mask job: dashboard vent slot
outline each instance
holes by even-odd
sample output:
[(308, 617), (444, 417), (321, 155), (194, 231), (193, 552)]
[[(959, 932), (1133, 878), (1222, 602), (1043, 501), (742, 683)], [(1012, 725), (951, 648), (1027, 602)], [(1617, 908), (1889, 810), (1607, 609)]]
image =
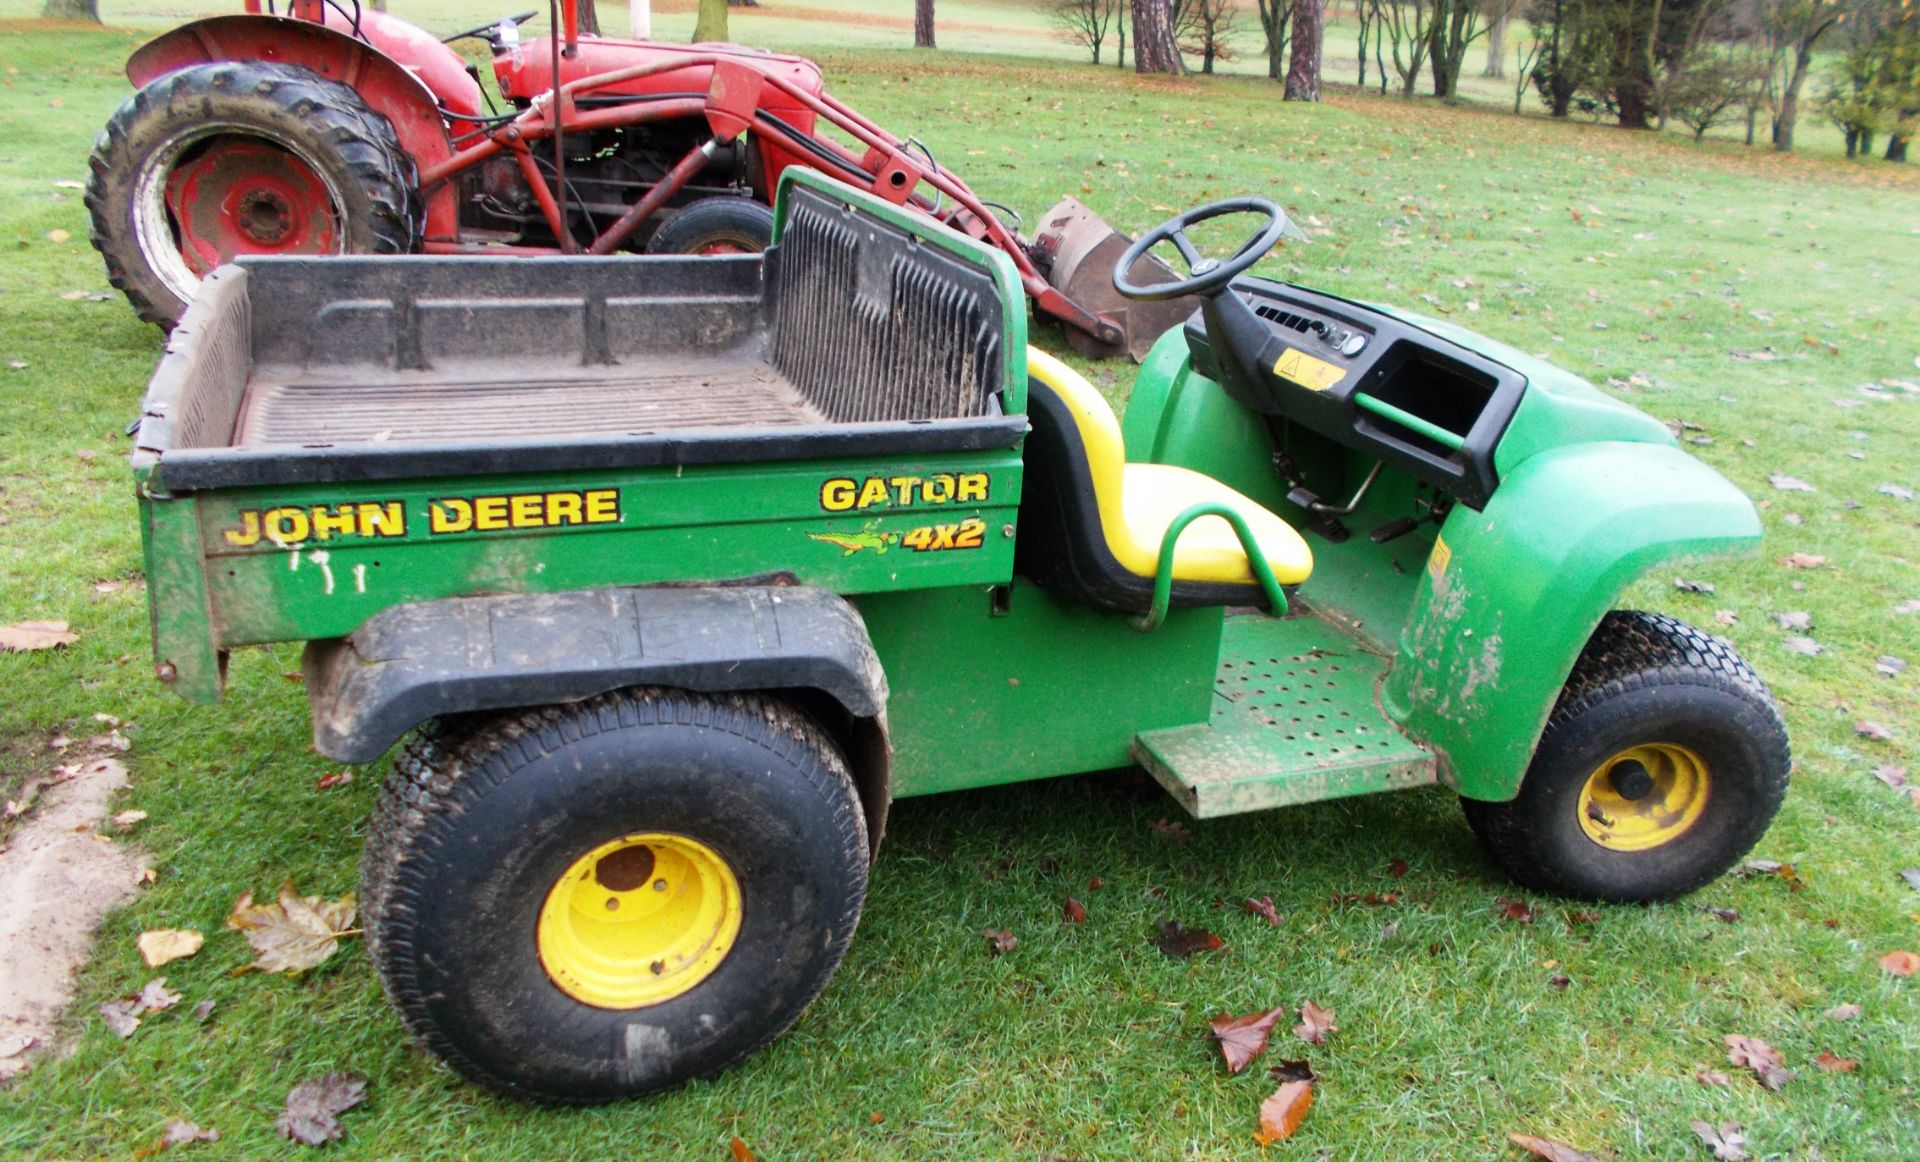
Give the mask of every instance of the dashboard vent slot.
[(1321, 330), (1321, 324), (1302, 316), (1269, 304), (1258, 304), (1255, 309), (1256, 314), (1260, 317), (1301, 333), (1315, 332)]

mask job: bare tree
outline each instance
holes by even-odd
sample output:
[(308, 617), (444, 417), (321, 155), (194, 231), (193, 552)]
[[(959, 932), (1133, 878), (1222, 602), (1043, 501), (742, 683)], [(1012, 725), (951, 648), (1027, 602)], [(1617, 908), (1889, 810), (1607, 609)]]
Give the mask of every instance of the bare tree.
[(1135, 70), (1138, 74), (1157, 73), (1183, 75), (1186, 71), (1175, 39), (1170, 0), (1131, 0)]
[(1414, 94), (1420, 73), (1432, 44), (1433, 7), (1429, 0), (1375, 0), (1384, 36), (1391, 50), (1394, 67), (1401, 80), (1401, 97), (1410, 99)]
[(1370, 40), (1377, 40), (1377, 5), (1366, 0), (1356, 0), (1354, 11), (1357, 27), (1357, 57), (1358, 69), (1357, 86), (1364, 90), (1367, 84)]
[(1525, 93), (1534, 80), (1533, 74), (1546, 46), (1546, 41), (1538, 37), (1530, 37), (1526, 41), (1515, 46), (1516, 77), (1513, 110), (1517, 116), (1521, 113)]
[(1513, 18), (1522, 8), (1521, 0), (1485, 0), (1483, 5), (1487, 23), (1487, 60), (1482, 75), (1495, 78), (1505, 78), (1505, 45), (1507, 32)]
[(935, 48), (934, 0), (915, 0), (915, 14), (914, 25), (915, 47), (922, 48)]
[(1090, 50), (1092, 63), (1098, 65), (1101, 61), (1101, 52), (1116, 14), (1117, 0), (1055, 0), (1050, 9), (1050, 16), (1053, 23), (1061, 29), (1067, 39)]
[(101, 24), (98, 8), (98, 0), (46, 0), (42, 16), (48, 20), (80, 21)]
[(1321, 99), (1321, 72), (1326, 0), (1295, 0), (1293, 9), (1292, 50), (1283, 99), (1317, 102)]
[(1429, 52), (1434, 94), (1438, 98), (1451, 101), (1456, 97), (1458, 79), (1468, 47), (1486, 31), (1478, 22), (1481, 15), (1477, 0), (1432, 0), (1434, 8), (1430, 32), (1432, 43)]
[(1844, 19), (1844, 11), (1837, 0), (1773, 0), (1763, 4), (1762, 20), (1771, 26), (1783, 47), (1786, 58), (1786, 79), (1781, 89), (1774, 131), (1774, 150), (1781, 152), (1792, 152), (1800, 93), (1810, 68), (1818, 41)]
[(1187, 55), (1201, 57), (1203, 74), (1213, 74), (1215, 61), (1229, 61), (1235, 59), (1237, 54), (1229, 39), (1236, 26), (1241, 10), (1233, 0), (1173, 0), (1172, 7), (1176, 38), (1181, 51)]
[(1290, 0), (1257, 0), (1257, 12), (1263, 33), (1268, 77), (1276, 81), (1282, 80), (1284, 75), (1282, 63), (1287, 57), (1293, 8)]
[(727, 0), (699, 0), (698, 11), (693, 37), (694, 43), (729, 41)]

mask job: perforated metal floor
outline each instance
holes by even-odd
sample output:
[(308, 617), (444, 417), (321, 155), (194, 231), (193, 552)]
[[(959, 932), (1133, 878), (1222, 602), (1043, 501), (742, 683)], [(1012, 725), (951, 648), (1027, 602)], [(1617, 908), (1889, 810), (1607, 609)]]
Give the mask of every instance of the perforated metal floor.
[(1227, 620), (1212, 713), (1207, 725), (1150, 732), (1135, 739), (1134, 757), (1198, 818), (1434, 782), (1436, 767), (1431, 755), (1388, 721), (1375, 703), (1375, 687), (1387, 668), (1385, 660), (1365, 652), (1343, 635), (1310, 617), (1280, 621), (1252, 615)]

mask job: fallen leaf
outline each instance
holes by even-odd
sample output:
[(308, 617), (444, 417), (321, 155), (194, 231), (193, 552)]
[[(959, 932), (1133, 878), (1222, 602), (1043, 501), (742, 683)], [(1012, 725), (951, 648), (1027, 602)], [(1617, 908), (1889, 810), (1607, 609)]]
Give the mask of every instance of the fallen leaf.
[(1547, 978), (1547, 985), (1556, 992), (1563, 992), (1571, 985), (1571, 978), (1563, 972), (1555, 972)]
[(1769, 481), (1776, 489), (1784, 491), (1815, 492), (1815, 487), (1807, 482), (1790, 475), (1776, 473), (1769, 476)]
[(1190, 831), (1183, 823), (1162, 818), (1149, 821), (1149, 826), (1158, 836), (1176, 842), (1184, 843), (1193, 838)]
[(1731, 1085), (1731, 1080), (1725, 1073), (1703, 1067), (1697, 1067), (1694, 1075), (1696, 1081), (1703, 1085), (1719, 1087), (1726, 1087)]
[(1875, 767), (1874, 776), (1895, 791), (1905, 788), (1908, 783), (1908, 772), (1904, 766), (1893, 764), (1881, 764)]
[(350, 784), (353, 780), (353, 773), (347, 769), (331, 773), (320, 778), (316, 784), (316, 790), (322, 791)]
[(1856, 733), (1866, 738), (1877, 741), (1891, 741), (1894, 736), (1892, 731), (1884, 725), (1872, 721), (1862, 720), (1855, 723)]
[(1496, 902), (1496, 910), (1502, 918), (1524, 924), (1533, 924), (1536, 919), (1536, 913), (1532, 906), (1524, 900), (1501, 897)]
[(1086, 916), (1085, 907), (1076, 899), (1070, 896), (1065, 899), (1063, 907), (1063, 917), (1065, 922), (1069, 924), (1079, 924), (1084, 923)]
[(1546, 1162), (1602, 1162), (1598, 1157), (1559, 1142), (1519, 1133), (1509, 1133), (1507, 1140)]
[(1909, 614), (1920, 613), (1920, 599), (1913, 599), (1902, 602), (1894, 607), (1894, 611), (1898, 614)]
[(992, 952), (996, 954), (1004, 954), (1013, 950), (1018, 945), (1018, 939), (1010, 930), (998, 929), (986, 929), (981, 931), (981, 936), (987, 941)]
[(131, 1037), (140, 1024), (133, 1001), (122, 1000), (101, 1004), (96, 1010), (105, 1020), (109, 1028), (118, 1036), (123, 1039)]
[(1829, 1050), (1823, 1050), (1816, 1059), (1816, 1063), (1823, 1071), (1832, 1072), (1851, 1072), (1857, 1070), (1859, 1064), (1857, 1060), (1839, 1057), (1835, 1055)]
[(1746, 1139), (1739, 1124), (1730, 1122), (1722, 1123), (1717, 1127), (1705, 1121), (1695, 1120), (1690, 1123), (1691, 1128), (1712, 1151), (1715, 1158), (1724, 1162), (1744, 1162), (1749, 1156), (1745, 1150)]
[(69, 240), (71, 236), (70, 232), (64, 229), (57, 228), (47, 232), (46, 236), (48, 240), (57, 243), (63, 243)]
[(1183, 959), (1196, 953), (1216, 951), (1224, 947), (1224, 942), (1217, 936), (1201, 928), (1185, 928), (1177, 921), (1168, 919), (1159, 921), (1156, 925), (1157, 936), (1150, 938), (1151, 942), (1170, 958)]
[(1782, 628), (1792, 630), (1807, 630), (1812, 628), (1812, 615), (1805, 611), (1773, 612), (1772, 617)]
[(1385, 893), (1373, 892), (1359, 893), (1332, 893), (1331, 902), (1336, 905), (1343, 903), (1358, 903), (1375, 907), (1395, 905), (1401, 901), (1401, 894), (1397, 892), (1389, 892)]
[(1296, 1036), (1311, 1044), (1324, 1044), (1331, 1034), (1338, 1031), (1335, 1009), (1321, 1007), (1309, 1000), (1303, 1003), (1301, 1010), (1301, 1021), (1293, 1030)]
[(133, 1002), (133, 1012), (137, 1014), (164, 1011), (172, 1007), (181, 1000), (183, 994), (166, 989), (166, 977), (156, 977), (145, 985)]
[(1410, 867), (1407, 861), (1403, 859), (1394, 859), (1389, 861), (1386, 870), (1388, 875), (1395, 878), (1405, 877)]
[(52, 186), (57, 189), (70, 190), (78, 191), (85, 189), (85, 183), (77, 180), (67, 179), (53, 181)]
[(1728, 1050), (1728, 1059), (1732, 1064), (1750, 1069), (1759, 1081), (1769, 1089), (1777, 1091), (1796, 1076), (1794, 1072), (1785, 1068), (1783, 1058), (1779, 1051), (1762, 1041), (1736, 1034), (1730, 1034), (1722, 1038)]
[(1676, 577), (1673, 582), (1675, 589), (1684, 592), (1704, 594), (1711, 594), (1716, 592), (1716, 588), (1712, 583)]
[(1916, 891), (1920, 891), (1920, 867), (1912, 867), (1901, 870), (1900, 875), (1905, 882)]
[(172, 1120), (167, 1123), (164, 1135), (151, 1149), (150, 1153), (157, 1153), (171, 1148), (199, 1143), (210, 1143), (219, 1141), (219, 1132), (213, 1128), (203, 1128), (192, 1122), (177, 1120)]
[(1087, 888), (1090, 892), (1100, 890), (1105, 886), (1103, 880), (1099, 877), (1093, 877), (1088, 880)]
[(1803, 636), (1791, 636), (1783, 639), (1782, 646), (1791, 652), (1811, 657), (1819, 655), (1824, 652), (1824, 647), (1813, 639)]
[(1799, 569), (1813, 569), (1822, 566), (1827, 560), (1826, 556), (1815, 555), (1802, 552), (1795, 552), (1782, 559), (1781, 564), (1788, 568)]
[(1299, 1081), (1312, 1082), (1318, 1080), (1307, 1059), (1298, 1060), (1284, 1060), (1268, 1069), (1269, 1076), (1280, 1083)]
[(1888, 953), (1879, 959), (1879, 966), (1883, 972), (1896, 977), (1905, 977), (1913, 975), (1920, 967), (1920, 957), (1909, 951), (1899, 950)]
[(1913, 489), (1894, 483), (1883, 483), (1878, 486), (1877, 491), (1882, 494), (1904, 501), (1911, 501), (1917, 498)]
[(210, 1018), (217, 1004), (216, 1000), (206, 999), (197, 1003), (192, 1010), (192, 1015), (195, 1021), (203, 1023)]
[(1735, 869), (1733, 874), (1742, 877), (1766, 876), (1780, 879), (1787, 883), (1790, 890), (1796, 892), (1803, 890), (1806, 884), (1800, 876), (1795, 865), (1774, 860), (1758, 859), (1747, 861)]
[(146, 819), (149, 815), (143, 810), (134, 809), (117, 813), (113, 816), (111, 821), (117, 828), (126, 829), (131, 827)]
[(1266, 1049), (1272, 1027), (1286, 1011), (1284, 1007), (1277, 1007), (1268, 1011), (1240, 1016), (1223, 1015), (1210, 1019), (1209, 1027), (1219, 1047), (1230, 1074), (1239, 1074)]
[(78, 641), (78, 635), (70, 631), (66, 621), (26, 621), (0, 627), (0, 651), (12, 651), (23, 652), (63, 647)]
[(1737, 909), (1724, 907), (1711, 907), (1703, 909), (1706, 913), (1716, 919), (1729, 924), (1739, 921), (1741, 915)]
[(1738, 623), (1738, 614), (1732, 610), (1718, 610), (1715, 615), (1715, 619), (1718, 624), (1724, 626), (1732, 626)]
[(365, 1080), (355, 1075), (342, 1072), (333, 1072), (299, 1084), (290, 1091), (276, 1126), (281, 1136), (310, 1146), (320, 1146), (339, 1139), (343, 1132), (337, 1116), (365, 1101)]
[(1283, 1084), (1261, 1104), (1259, 1116), (1260, 1127), (1254, 1136), (1256, 1142), (1263, 1147), (1288, 1138), (1296, 1131), (1310, 1109), (1313, 1099), (1313, 1084), (1307, 1081), (1290, 1081)]
[(1875, 668), (1877, 673), (1884, 677), (1892, 678), (1897, 677), (1908, 668), (1908, 663), (1903, 659), (1889, 655), (1884, 655), (1876, 659)]
[(1282, 923), (1283, 917), (1278, 914), (1270, 896), (1262, 896), (1257, 900), (1250, 898), (1243, 900), (1242, 905), (1243, 909), (1251, 914), (1265, 919), (1269, 924), (1277, 927)]
[(243, 932), (258, 957), (252, 967), (265, 972), (299, 972), (314, 967), (332, 955), (342, 937), (351, 934), (356, 902), (352, 894), (330, 902), (315, 896), (300, 897), (291, 880), (284, 882), (274, 903), (254, 905), (250, 891), (237, 900), (227, 922), (229, 927)]
[(736, 1162), (757, 1162), (756, 1157), (744, 1140), (737, 1136), (733, 1136), (730, 1141), (730, 1150)]

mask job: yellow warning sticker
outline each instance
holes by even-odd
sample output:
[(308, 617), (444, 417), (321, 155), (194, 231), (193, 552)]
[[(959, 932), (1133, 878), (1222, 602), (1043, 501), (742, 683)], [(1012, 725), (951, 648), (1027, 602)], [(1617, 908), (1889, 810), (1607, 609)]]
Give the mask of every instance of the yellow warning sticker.
[(1436, 582), (1443, 576), (1450, 562), (1452, 555), (1450, 547), (1446, 545), (1443, 538), (1437, 537), (1427, 563), (1428, 572)]
[(1314, 357), (1289, 346), (1275, 363), (1273, 370), (1276, 375), (1314, 391), (1324, 391), (1339, 383), (1346, 375), (1346, 370), (1336, 365)]

